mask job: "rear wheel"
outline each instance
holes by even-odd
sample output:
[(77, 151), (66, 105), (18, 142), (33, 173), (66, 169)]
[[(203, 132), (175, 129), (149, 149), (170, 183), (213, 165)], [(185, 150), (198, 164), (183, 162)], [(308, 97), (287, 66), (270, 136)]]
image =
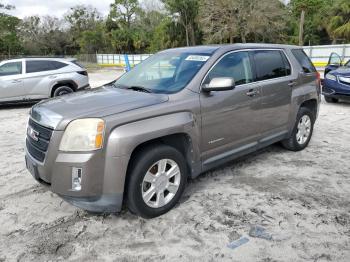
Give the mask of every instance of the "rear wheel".
[(182, 154), (174, 148), (164, 145), (157, 145), (159, 146), (146, 148), (138, 153), (131, 163), (131, 170), (128, 182), (127, 195), (127, 203), (130, 211), (145, 218), (151, 218), (159, 216), (167, 212), (174, 207), (179, 200), (185, 188), (187, 177), (187, 167), (186, 162)]
[(324, 96), (326, 102), (329, 103), (337, 103), (339, 100), (338, 99), (327, 96)]
[(300, 151), (306, 148), (308, 145), (310, 141), (312, 136), (315, 119), (315, 117), (313, 113), (310, 109), (305, 107), (301, 107), (298, 113), (297, 118), (292, 134), (290, 138), (283, 141), (282, 140), (282, 145), (287, 149), (293, 151)]
[(64, 95), (71, 93), (75, 92), (74, 91), (71, 87), (67, 86), (61, 86), (57, 88), (56, 88), (53, 94), (53, 97), (56, 97)]

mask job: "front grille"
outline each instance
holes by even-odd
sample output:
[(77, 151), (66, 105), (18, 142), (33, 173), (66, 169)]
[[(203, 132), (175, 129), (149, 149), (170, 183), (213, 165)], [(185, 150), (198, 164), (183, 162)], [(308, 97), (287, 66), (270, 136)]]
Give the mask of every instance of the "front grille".
[(30, 118), (28, 125), (28, 126), (36, 132), (36, 139), (34, 139), (30, 136), (29, 136), (27, 131), (27, 133), (26, 146), (29, 153), (32, 157), (41, 162), (43, 162), (45, 158), (48, 148), (52, 134), (53, 130), (49, 128), (43, 126), (35, 122), (31, 119)]
[(340, 83), (345, 85), (350, 86), (350, 83), (342, 81), (339, 79), (339, 81)]

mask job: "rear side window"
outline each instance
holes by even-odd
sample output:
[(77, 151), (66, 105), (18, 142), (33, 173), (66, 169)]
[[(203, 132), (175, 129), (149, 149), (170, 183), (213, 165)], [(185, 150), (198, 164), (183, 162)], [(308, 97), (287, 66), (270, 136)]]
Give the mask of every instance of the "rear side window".
[(301, 66), (303, 70), (304, 73), (311, 73), (316, 72), (316, 70), (308, 56), (305, 53), (302, 49), (295, 49), (291, 51)]
[(286, 57), (281, 51), (277, 50), (260, 50), (258, 51), (254, 51), (254, 59), (256, 67), (256, 73), (257, 81), (267, 80), (286, 76), (291, 74), (291, 67)]
[(27, 61), (26, 64), (26, 72), (28, 73), (32, 73), (49, 71), (56, 70), (64, 67), (68, 65), (66, 64), (58, 61), (42, 60), (36, 60), (34, 61)]
[(22, 74), (22, 62), (10, 62), (5, 64), (1, 66), (0, 67), (0, 76), (4, 76), (17, 75)]

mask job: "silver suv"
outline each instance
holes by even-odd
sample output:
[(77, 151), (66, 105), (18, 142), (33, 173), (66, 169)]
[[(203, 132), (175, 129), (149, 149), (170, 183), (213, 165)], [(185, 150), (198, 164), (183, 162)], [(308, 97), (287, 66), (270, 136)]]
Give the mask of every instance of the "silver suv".
[(9, 102), (11, 103), (19, 101), (39, 100), (62, 95), (80, 90), (89, 88), (89, 81), (87, 71), (73, 59), (45, 58), (26, 58), (22, 59), (18, 59), (3, 61), (0, 64), (0, 103)]
[(287, 150), (302, 151), (309, 143), (318, 113), (320, 98), (319, 74), (301, 48), (296, 46), (247, 44), (242, 45), (204, 46), (166, 50), (151, 57), (114, 82), (103, 87), (79, 94), (72, 94), (41, 102), (32, 108), (27, 132), (26, 147), (26, 161), (27, 167), (36, 180), (47, 186), (70, 203), (90, 211), (109, 212), (119, 211), (124, 200), (131, 211), (145, 217), (159, 216), (174, 207), (184, 190), (188, 178), (192, 178), (219, 165), (277, 142), (281, 142)]

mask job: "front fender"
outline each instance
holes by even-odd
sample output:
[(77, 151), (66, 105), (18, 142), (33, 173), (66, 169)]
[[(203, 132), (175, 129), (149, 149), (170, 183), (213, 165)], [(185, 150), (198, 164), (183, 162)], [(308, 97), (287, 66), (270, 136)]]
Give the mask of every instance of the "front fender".
[(199, 130), (197, 127), (197, 122), (193, 114), (189, 112), (180, 112), (172, 114), (154, 117), (130, 123), (116, 127), (111, 131), (107, 141), (106, 150), (104, 182), (104, 193), (114, 193), (123, 194), (128, 165), (132, 153), (139, 145), (152, 140), (175, 134), (185, 134), (190, 138), (192, 147), (190, 150), (191, 152), (191, 161), (192, 173), (200, 174)]
[(172, 114), (154, 117), (130, 123), (117, 127), (113, 130), (111, 132), (108, 139), (108, 143), (107, 147), (109, 156), (118, 157), (128, 155), (130, 156), (135, 148), (142, 143), (155, 139), (174, 134), (187, 134), (191, 139), (193, 145), (199, 145), (198, 139), (199, 133), (196, 123), (197, 122), (194, 116), (191, 112), (180, 112)]

